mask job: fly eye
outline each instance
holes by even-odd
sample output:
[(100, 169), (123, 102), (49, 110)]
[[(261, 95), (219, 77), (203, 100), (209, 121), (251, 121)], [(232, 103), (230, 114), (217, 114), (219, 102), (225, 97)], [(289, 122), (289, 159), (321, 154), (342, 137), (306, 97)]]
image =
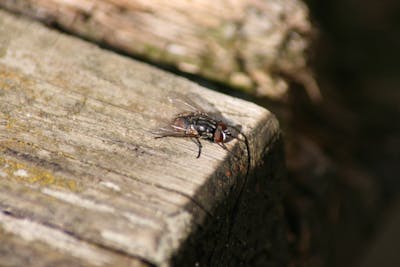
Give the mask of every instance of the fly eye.
[(218, 126), (214, 133), (214, 142), (219, 143), (224, 142), (226, 138), (226, 135), (224, 127), (220, 125), (221, 126)]
[(226, 139), (226, 133), (223, 131), (221, 132), (222, 136), (222, 141), (223, 143)]
[(219, 143), (222, 142), (223, 138), (223, 134), (221, 133), (223, 133), (220, 129), (218, 126), (214, 133), (214, 141), (215, 143)]

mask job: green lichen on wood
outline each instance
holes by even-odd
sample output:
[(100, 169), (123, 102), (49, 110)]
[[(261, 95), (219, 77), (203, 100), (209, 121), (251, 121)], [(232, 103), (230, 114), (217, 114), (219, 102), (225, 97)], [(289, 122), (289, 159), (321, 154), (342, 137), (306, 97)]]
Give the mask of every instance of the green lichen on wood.
[(149, 44), (144, 46), (142, 50), (143, 50), (140, 56), (147, 58), (151, 61), (155, 62), (159, 62), (173, 66), (177, 64), (179, 69), (179, 64), (189, 64), (198, 67), (200, 64), (200, 59), (190, 55), (176, 54), (169, 52), (167, 48), (162, 49), (158, 47)]
[(7, 51), (7, 49), (8, 43), (2, 43), (4, 44), (0, 44), (0, 58), (4, 57), (6, 55)]
[(0, 157), (0, 179), (6, 179), (14, 181), (20, 183), (24, 183), (37, 185), (45, 187), (54, 187), (59, 188), (66, 189), (70, 191), (78, 191), (79, 187), (78, 183), (74, 180), (55, 175), (48, 171), (44, 169), (39, 167), (33, 166), (8, 158)]

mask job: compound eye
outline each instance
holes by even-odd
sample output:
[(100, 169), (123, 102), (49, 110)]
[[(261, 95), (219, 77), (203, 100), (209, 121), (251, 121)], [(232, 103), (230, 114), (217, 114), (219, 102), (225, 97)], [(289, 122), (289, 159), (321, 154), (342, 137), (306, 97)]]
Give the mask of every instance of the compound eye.
[(220, 143), (225, 141), (226, 137), (226, 136), (221, 126), (218, 126), (214, 134), (214, 142), (216, 143)]

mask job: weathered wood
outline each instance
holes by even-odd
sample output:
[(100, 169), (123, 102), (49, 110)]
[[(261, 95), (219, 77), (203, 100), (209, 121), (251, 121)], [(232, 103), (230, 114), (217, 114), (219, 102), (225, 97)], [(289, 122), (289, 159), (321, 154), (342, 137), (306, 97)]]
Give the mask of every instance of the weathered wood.
[(228, 0), (172, 1), (110, 0), (72, 0), (68, 1), (50, 0), (2, 0), (0, 6), (29, 15), (49, 23), (58, 25), (64, 29), (92, 40), (112, 46), (125, 52), (158, 62), (170, 64), (185, 72), (198, 74), (228, 84), (250, 90), (256, 89), (256, 93), (276, 98), (282, 98), (287, 91), (287, 76), (305, 84), (311, 96), (315, 99), (319, 97), (319, 91), (307, 67), (307, 57), (305, 52), (308, 47), (312, 28), (308, 18), (308, 9), (300, 0), (252, 0), (234, 1)]
[[(251, 103), (207, 90), (191, 82), (99, 48), (93, 45), (52, 31), (36, 23), (16, 18), (0, 10), (0, 251), (0, 263), (9, 262), (13, 265), (49, 266), (57, 262), (57, 266), (81, 265), (88, 266), (116, 266), (168, 265), (188, 266), (198, 263), (202, 266), (257, 265), (264, 266), (265, 262), (282, 263), (285, 259), (285, 241), (281, 219), (279, 182), (283, 169), (278, 123), (270, 112)], [(176, 92), (197, 94), (217, 107), (225, 117), (241, 126), (250, 143), (252, 175), (246, 177), (247, 159), (242, 143), (234, 141), (227, 144), (232, 154), (214, 144), (205, 142), (202, 156), (196, 160), (197, 147), (187, 139), (155, 139), (150, 132), (170, 119), (175, 109), (166, 99), (167, 95)]]

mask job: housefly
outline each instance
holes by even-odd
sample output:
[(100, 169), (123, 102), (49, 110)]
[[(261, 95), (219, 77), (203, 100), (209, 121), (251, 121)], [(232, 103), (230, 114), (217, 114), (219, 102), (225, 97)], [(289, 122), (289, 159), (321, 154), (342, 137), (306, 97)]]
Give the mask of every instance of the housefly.
[[(174, 105), (183, 107), (186, 111), (176, 114), (168, 125), (153, 132), (156, 136), (155, 138), (173, 137), (190, 138), (198, 147), (197, 159), (201, 156), (202, 148), (201, 140), (207, 140), (218, 145), (222, 148), (229, 151), (225, 144), (226, 143), (234, 139), (244, 142), (246, 146), (248, 157), (248, 161), (250, 161), (249, 157), (250, 155), (247, 137), (240, 131), (240, 127), (227, 123), (219, 112), (215, 110), (214, 106), (207, 102), (208, 109), (214, 109), (209, 112), (205, 111), (192, 101), (186, 96), (175, 93), (176, 94), (167, 98)], [(200, 96), (193, 94), (193, 98), (200, 100)], [(205, 100), (201, 98), (204, 103)]]
[[(198, 148), (197, 159), (201, 156), (202, 145), (201, 140), (207, 140), (218, 145), (224, 149), (230, 152), (226, 146), (225, 143), (235, 139), (245, 144), (247, 153), (247, 162), (245, 178), (241, 186), (237, 197), (233, 207), (233, 211), (237, 210), (247, 182), (251, 164), (248, 138), (241, 131), (241, 127), (231, 124), (217, 111), (213, 105), (207, 102), (199, 96), (193, 94), (189, 100), (188, 95), (181, 95), (177, 93), (168, 97), (169, 102), (175, 105), (183, 107), (186, 111), (176, 114), (167, 126), (160, 128), (152, 133), (157, 136), (154, 138), (174, 137), (189, 138), (197, 144)], [(191, 99), (203, 100), (202, 108), (195, 104)], [(235, 221), (235, 217), (239, 212), (231, 212), (231, 221)], [(228, 229), (230, 239), (232, 233), (232, 223)], [(206, 213), (210, 215), (208, 211), (199, 204)], [(235, 159), (239, 157), (234, 155)]]

